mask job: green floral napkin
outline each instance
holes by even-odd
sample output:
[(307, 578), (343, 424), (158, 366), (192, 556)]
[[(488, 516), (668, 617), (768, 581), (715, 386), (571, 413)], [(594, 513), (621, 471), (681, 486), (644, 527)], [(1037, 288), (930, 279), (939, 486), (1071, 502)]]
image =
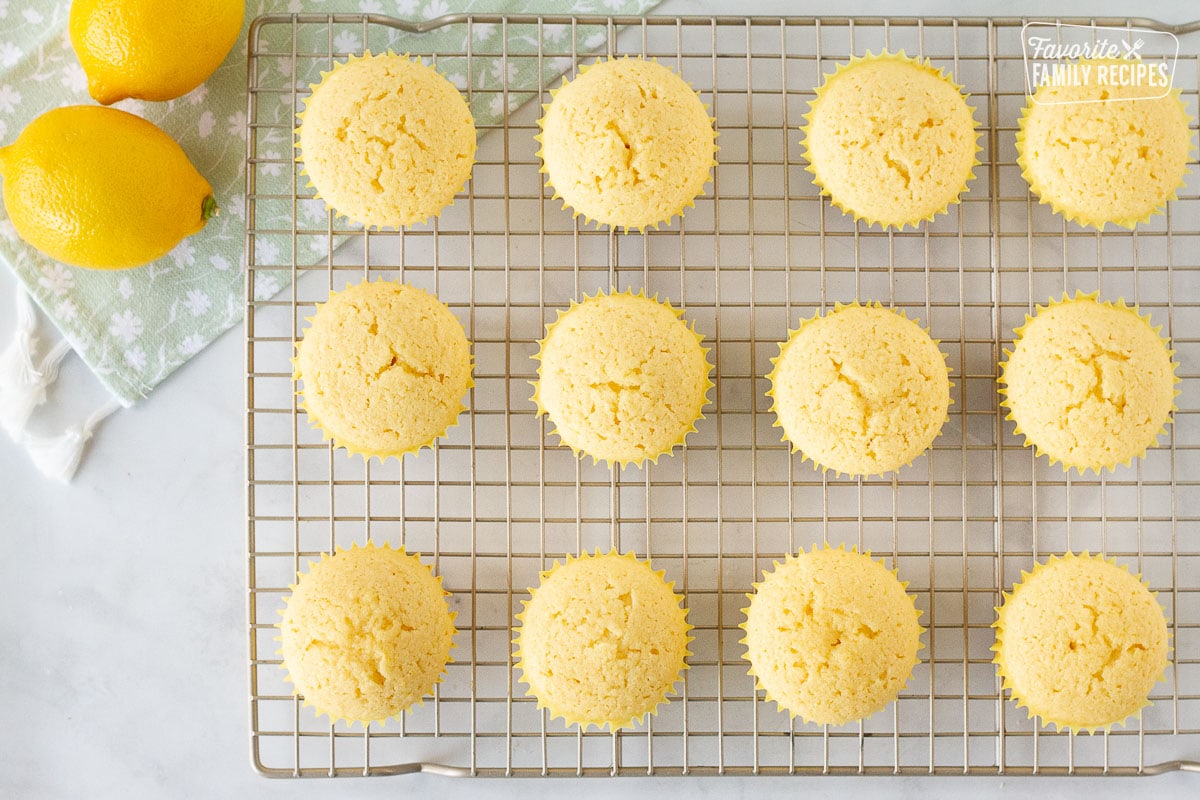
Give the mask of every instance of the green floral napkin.
[[(116, 106), (152, 120), (180, 143), (200, 172), (212, 183), (222, 212), (198, 235), (188, 238), (158, 262), (133, 270), (100, 272), (67, 267), (44, 256), (19, 239), (4, 212), (0, 211), (0, 255), (73, 348), (122, 405), (132, 405), (224, 331), (240, 321), (243, 309), (244, 165), (246, 118), (246, 42), (244, 34), (226, 61), (206, 83), (187, 96), (164, 103), (125, 101)], [(0, 0), (0, 143), (9, 144), (30, 120), (47, 110), (66, 104), (89, 103), (84, 75), (66, 34), (67, 0)], [(247, 4), (247, 21), (260, 14), (294, 12), (370, 12), (426, 21), (449, 13), (641, 14), (658, 0), (283, 0), (258, 0)], [(387, 45), (398, 51), (466, 50), (462, 26), (414, 36), (388, 30)], [(481, 92), (473, 110), (479, 122), (495, 122), (506, 110), (495, 102), (503, 70), (477, 69)], [(499, 26), (474, 26), (479, 52), (498, 52)], [(289, 158), (293, 142), (281, 135), (278, 142), (261, 142), (265, 158)], [(536, 52), (537, 42), (525, 38), (509, 41), (509, 52)], [(334, 49), (353, 52), (364, 45), (349, 32), (344, 41), (334, 41)], [(255, 289), (264, 297), (283, 287), (273, 279)], [(290, 220), (260, 219), (260, 228), (290, 227)], [(299, 260), (316, 264), (328, 251), (296, 254)], [(274, 112), (283, 122), (294, 110), (282, 103)], [(454, 78), (452, 59), (441, 59), (438, 66)], [(581, 53), (602, 46), (601, 42), (578, 42)], [(530, 76), (509, 75), (510, 82), (530, 85)], [(572, 65), (558, 62), (546, 67), (565, 72)], [(318, 202), (304, 212), (325, 215)], [(530, 69), (535, 60), (522, 59), (520, 69)], [(546, 35), (570, 35), (562, 27)], [(278, 246), (264, 238), (257, 247)], [(25, 372), (36, 369), (27, 358)]]

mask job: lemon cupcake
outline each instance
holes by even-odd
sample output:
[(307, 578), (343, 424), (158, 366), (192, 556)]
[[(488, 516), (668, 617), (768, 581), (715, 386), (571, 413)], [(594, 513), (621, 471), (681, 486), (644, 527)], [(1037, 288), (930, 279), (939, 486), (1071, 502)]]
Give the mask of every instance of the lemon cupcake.
[(569, 725), (608, 727), (613, 730), (634, 725), (664, 702), (686, 667), (691, 626), (686, 621), (687, 611), (661, 570), (657, 572), (631, 554), (618, 554), (616, 549), (603, 556), (598, 549), (595, 554), (570, 557), (541, 574), (541, 582), (524, 603), (514, 641), (518, 668), (539, 708), (549, 709), (552, 718), (561, 717)]
[(1065, 470), (1073, 467), (1082, 472), (1126, 465), (1156, 443), (1174, 409), (1176, 377), (1172, 351), (1148, 318), (1123, 303), (1098, 302), (1098, 294), (1077, 294), (1038, 308), (1015, 333), (1017, 337), (999, 376), (1002, 403), (1009, 411), (1007, 418), (1016, 422), (1016, 433), (1053, 463), (1061, 461)]
[(575, 214), (602, 224), (639, 230), (665, 222), (692, 205), (709, 179), (716, 151), (714, 124), (699, 96), (677, 73), (653, 61), (625, 58), (582, 67), (578, 75), (553, 92), (551, 103), (545, 106), (538, 137), (547, 183)]
[(684, 441), (702, 415), (712, 383), (702, 336), (682, 320), (682, 313), (665, 302), (628, 292), (585, 297), (582, 303), (574, 303), (549, 326), (535, 358), (540, 362), (533, 400), (554, 425), (556, 434), (575, 452), (612, 465), (641, 464), (648, 459), (653, 461)]
[(785, 712), (816, 724), (839, 725), (868, 717), (896, 699), (919, 660), (921, 627), (915, 603), (895, 574), (868, 554), (825, 547), (787, 557), (754, 586), (744, 624), (746, 655), (759, 688)]
[(782, 343), (769, 378), (777, 427), (783, 428), (783, 438), (820, 468), (854, 476), (882, 474), (908, 464), (930, 446), (947, 420), (951, 385), (945, 357), (927, 332), (900, 312), (874, 304), (855, 304), (837, 304), (832, 313), (805, 321)]
[(1036, 565), (1031, 573), (1022, 572), (1022, 579), (997, 610), (995, 659), (1001, 678), (1015, 701), (1047, 725), (1093, 733), (1140, 713), (1154, 684), (1164, 677), (1168, 661), (1168, 628), (1162, 607), (1141, 579), (1111, 560), (1085, 553), (1079, 556), (1070, 553)]
[(318, 195), (334, 211), (369, 228), (399, 228), (424, 221), (449, 205), (470, 176), (476, 149), (476, 131), (469, 108), (458, 90), (445, 78), (419, 61), (390, 53), (370, 55), (336, 64), (312, 90), (299, 116), (298, 145), (304, 171)]
[(441, 580), (413, 554), (368, 542), (365, 546), (338, 551), (310, 564), (309, 572), (299, 575), (279, 621), (282, 660), (295, 694), (303, 696), (305, 704), (332, 718), (366, 723), (394, 717), (419, 702), (440, 682), (451, 653), (454, 615), (449, 609)]
[(294, 378), (302, 383), (302, 406), (311, 423), (338, 446), (367, 457), (398, 457), (430, 445), (453, 424), (463, 409), (462, 397), (473, 384), (470, 347), (461, 324), (447, 306), (423, 290), (395, 282), (376, 281), (352, 285), (319, 306), (297, 347)]
[(1068, 220), (1099, 229), (1109, 222), (1129, 229), (1161, 210), (1183, 184), (1192, 139), (1187, 115), (1178, 89), (1158, 98), (1146, 98), (1146, 87), (1111, 85), (1098, 79), (1101, 67), (1129, 62), (1100, 60), (1080, 62), (1088, 70), (1080, 85), (1040, 86), (1023, 110), (1016, 140), (1018, 163), (1033, 193)]
[(971, 181), (980, 148), (973, 112), (957, 84), (928, 62), (884, 51), (877, 55), (854, 57), (826, 78), (810, 105), (802, 143), (815, 184), (844, 212), (872, 224), (902, 229), (946, 212)]

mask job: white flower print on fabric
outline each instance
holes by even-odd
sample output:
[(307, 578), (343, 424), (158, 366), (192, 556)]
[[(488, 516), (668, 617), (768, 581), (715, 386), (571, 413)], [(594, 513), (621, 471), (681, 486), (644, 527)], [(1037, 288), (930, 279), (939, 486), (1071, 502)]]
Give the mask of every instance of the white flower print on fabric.
[(245, 111), (239, 111), (227, 118), (227, 134), (237, 140), (243, 140), (247, 126), (247, 119)]
[(278, 150), (272, 149), (268, 149), (263, 153), (263, 158), (270, 161), (274, 161), (277, 163), (259, 163), (259, 170), (261, 174), (273, 177), (277, 177), (282, 174), (283, 164), (278, 162), (282, 159)]
[(211, 135), (215, 127), (216, 121), (215, 117), (211, 111), (206, 110), (201, 115), (197, 123), (197, 129), (198, 135), (202, 138), (206, 138)]
[(226, 271), (230, 269), (231, 265), (228, 259), (218, 254), (210, 257), (209, 262), (213, 269), (219, 271)]
[(128, 300), (133, 296), (134, 292), (132, 281), (128, 276), (124, 276), (119, 279), (117, 286), (118, 293), (120, 294), (123, 299)]
[(21, 52), (13, 43), (6, 41), (0, 43), (0, 66), (6, 67), (10, 67), (16, 64), (20, 58)]
[(82, 93), (87, 91), (88, 85), (88, 79), (81, 65), (72, 61), (63, 67), (61, 80), (63, 85), (71, 91), (77, 93)]
[(37, 283), (47, 289), (55, 295), (60, 297), (64, 296), (75, 287), (74, 274), (65, 266), (58, 263), (51, 263), (42, 267), (42, 274)]
[(12, 113), (16, 108), (22, 99), (21, 93), (9, 85), (2, 85), (0, 88), (0, 112), (5, 113)]
[(204, 337), (197, 334), (192, 334), (185, 337), (180, 343), (178, 347), (180, 354), (186, 357), (193, 356), (205, 347), (207, 343)]
[(396, 5), (397, 14), (401, 16), (411, 16), (415, 15), (417, 8), (417, 0), (397, 0)]
[(7, 18), (9, 6), (8, 0), (0, 0), (0, 18)]
[(143, 320), (136, 316), (131, 309), (127, 309), (123, 312), (113, 313), (109, 332), (113, 337), (122, 339), (126, 344), (130, 344), (143, 334)]
[(69, 297), (59, 302), (55, 307), (55, 314), (61, 319), (68, 321), (74, 320), (78, 315), (78, 310), (76, 304)]
[(449, 13), (449, 7), (444, 0), (430, 0), (423, 13), (426, 19), (434, 19), (438, 17), (443, 16)]
[(195, 254), (196, 250), (195, 246), (190, 238), (185, 238), (170, 251), (170, 255), (175, 263), (177, 267), (187, 267), (195, 264)]
[(125, 350), (124, 355), (124, 362), (133, 369), (140, 372), (145, 369), (147, 358), (144, 349), (139, 345), (135, 345)]
[(364, 13), (382, 13), (383, 9), (382, 3), (378, 0), (360, 0), (359, 5), (359, 9)]
[(268, 299), (273, 296), (279, 291), (280, 287), (279, 279), (275, 273), (260, 272), (255, 274), (255, 300), (261, 300)]
[(31, 8), (28, 8), (23, 11), (23, 16), (28, 23), (32, 25), (38, 25), (44, 21), (42, 14), (35, 9)]
[(208, 295), (204, 292), (200, 290), (189, 290), (183, 302), (185, 308), (190, 311), (193, 316), (200, 316), (206, 313), (209, 309), (211, 305), (211, 301)]
[(345, 30), (338, 33), (334, 39), (334, 51), (356, 53), (361, 47), (361, 37), (355, 33)]

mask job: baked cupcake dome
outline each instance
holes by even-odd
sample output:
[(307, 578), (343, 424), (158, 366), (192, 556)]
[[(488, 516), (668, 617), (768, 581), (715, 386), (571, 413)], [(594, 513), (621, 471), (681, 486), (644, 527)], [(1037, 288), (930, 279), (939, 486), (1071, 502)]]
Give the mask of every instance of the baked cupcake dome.
[(594, 555), (571, 557), (541, 574), (541, 582), (524, 605), (515, 634), (517, 666), (540, 708), (549, 709), (552, 718), (562, 717), (567, 724), (617, 728), (633, 726), (665, 700), (681, 676), (691, 639), (682, 600), (659, 572), (630, 554), (609, 553), (602, 556), (598, 549)]
[(629, 230), (659, 225), (692, 205), (710, 178), (716, 151), (714, 123), (696, 92), (675, 72), (655, 62), (624, 57), (581, 67), (577, 76), (554, 91), (540, 124), (542, 170), (558, 198), (586, 220)]
[(324, 556), (297, 579), (278, 623), (284, 668), (297, 693), (320, 714), (326, 714), (333, 720), (372, 722), (396, 716), (422, 700), (440, 680), (450, 658), (455, 616), (449, 609), (441, 580), (413, 554), (371, 543)]
[(1162, 209), (1183, 183), (1192, 142), (1188, 116), (1177, 89), (1160, 98), (1129, 99), (1144, 96), (1145, 88), (1097, 84), (1095, 66), (1114, 62), (1092, 61), (1088, 86), (1041, 86), (1023, 109), (1016, 141), (1019, 166), (1034, 195), (1070, 221), (1100, 229), (1108, 222), (1130, 229)]
[(837, 304), (833, 312), (805, 321), (781, 345), (769, 378), (777, 427), (783, 428), (783, 438), (818, 467), (852, 475), (882, 474), (906, 465), (932, 445), (947, 418), (951, 385), (944, 355), (925, 330), (899, 312), (876, 304)]
[(944, 212), (967, 187), (980, 149), (973, 112), (957, 85), (941, 71), (922, 61), (886, 51), (852, 59), (826, 78), (810, 105), (802, 143), (815, 184), (844, 212), (872, 224), (901, 229)]
[(564, 444), (596, 461), (622, 465), (654, 461), (682, 442), (701, 417), (712, 382), (702, 337), (682, 319), (682, 313), (665, 302), (629, 292), (608, 294), (598, 293), (568, 307), (548, 329), (535, 358), (540, 362), (533, 398), (540, 414), (546, 414)]
[(1001, 366), (1002, 404), (1016, 424), (1016, 433), (1053, 463), (1061, 461), (1064, 469), (1093, 470), (1112, 469), (1144, 454), (1164, 431), (1174, 407), (1176, 377), (1172, 351), (1148, 319), (1123, 303), (1098, 302), (1098, 294), (1077, 294), (1039, 307), (1016, 332), (1017, 339)]
[(778, 562), (753, 589), (744, 624), (746, 655), (758, 688), (790, 715), (818, 724), (839, 725), (868, 717), (896, 699), (918, 661), (921, 632), (915, 602), (893, 572), (867, 555), (845, 549), (815, 548)]
[(995, 660), (1004, 685), (1020, 707), (1028, 707), (1029, 717), (1039, 716), (1043, 724), (1092, 733), (1140, 713), (1154, 684), (1163, 678), (1168, 661), (1168, 628), (1162, 607), (1141, 579), (1111, 560), (1085, 553), (1079, 556), (1069, 553), (1038, 564), (1021, 579), (997, 610)]
[(312, 424), (337, 446), (367, 457), (397, 457), (430, 445), (453, 424), (464, 407), (462, 397), (473, 384), (470, 346), (461, 324), (445, 304), (419, 288), (395, 282), (377, 281), (352, 285), (319, 306), (297, 347), (295, 378), (302, 383), (302, 406)]
[(449, 205), (470, 176), (476, 148), (476, 131), (471, 113), (461, 94), (445, 77), (416, 60), (392, 54), (368, 54), (335, 65), (312, 90), (299, 117), (298, 142), (303, 169), (317, 193), (333, 211), (367, 227), (398, 228), (424, 221)]

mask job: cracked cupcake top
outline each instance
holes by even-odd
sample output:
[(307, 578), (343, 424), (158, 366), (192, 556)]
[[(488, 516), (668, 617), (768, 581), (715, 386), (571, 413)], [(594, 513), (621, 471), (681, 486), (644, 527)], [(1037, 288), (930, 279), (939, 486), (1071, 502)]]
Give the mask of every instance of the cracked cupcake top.
[(1101, 83), (1097, 77), (1101, 66), (1129, 63), (1095, 60), (1078, 63), (1081, 85), (1041, 86), (1023, 109), (1016, 144), (1022, 174), (1039, 200), (1074, 222), (1102, 229), (1107, 221), (1130, 229), (1162, 208), (1183, 184), (1192, 139), (1188, 118), (1178, 90), (1171, 90), (1161, 97), (1147, 97), (1147, 87)]
[(710, 367), (700, 337), (681, 317), (682, 312), (654, 299), (628, 293), (600, 294), (573, 305), (550, 325), (536, 357), (540, 362), (534, 396), (540, 412), (547, 415), (564, 443), (576, 451), (610, 463), (639, 465), (672, 450), (692, 431), (707, 400)]
[(319, 306), (296, 349), (295, 377), (302, 382), (303, 407), (312, 423), (339, 446), (368, 457), (397, 457), (430, 444), (452, 424), (465, 407), (461, 400), (472, 384), (470, 347), (461, 324), (446, 305), (419, 288), (393, 282), (378, 281), (352, 285)]
[(324, 556), (299, 576), (279, 621), (282, 662), (295, 691), (320, 714), (328, 714), (333, 720), (370, 722), (396, 716), (421, 700), (439, 681), (449, 659), (455, 630), (442, 583), (414, 554), (370, 543)]
[(305, 172), (316, 192), (334, 211), (368, 227), (400, 227), (422, 222), (448, 205), (470, 176), (476, 148), (476, 131), (469, 108), (458, 90), (444, 77), (416, 60), (389, 54), (367, 55), (340, 63), (315, 86), (301, 117), (298, 145)]
[(1124, 305), (1098, 302), (1096, 294), (1078, 294), (1072, 299), (1064, 298), (1038, 310), (1016, 333), (1018, 337), (1002, 369), (1000, 390), (1019, 435), (1052, 461), (1084, 471), (1114, 467), (1142, 455), (1164, 429), (1174, 405), (1176, 379), (1172, 354), (1156, 329), (1135, 310)]
[(935, 67), (900, 53), (882, 53), (853, 59), (828, 76), (811, 103), (803, 142), (814, 181), (838, 208), (872, 224), (902, 228), (941, 214), (966, 189), (979, 149), (973, 111), (956, 85)]
[(581, 69), (579, 74), (555, 91), (540, 123), (543, 169), (558, 198), (588, 220), (633, 230), (657, 225), (684, 211), (703, 190), (716, 159), (714, 124), (698, 95), (677, 73), (653, 61), (625, 58), (605, 61)]
[(918, 661), (921, 629), (915, 604), (893, 572), (866, 554), (826, 547), (788, 557), (755, 586), (743, 625), (748, 660), (759, 687), (787, 713), (818, 724), (840, 725), (869, 716), (896, 698)]
[(685, 668), (689, 627), (679, 594), (648, 563), (615, 551), (606, 554), (582, 555), (543, 573), (541, 582), (525, 605), (517, 632), (517, 666), (537, 703), (570, 724), (624, 727), (634, 724), (664, 701)]
[(769, 377), (772, 387), (769, 393), (785, 439), (818, 467), (852, 475), (882, 474), (905, 466), (932, 444), (948, 416), (950, 381), (944, 355), (925, 330), (896, 311), (876, 305), (837, 305), (832, 313), (804, 321), (781, 346)]
[(1076, 730), (1094, 731), (1122, 721), (1148, 704), (1148, 695), (1156, 681), (1163, 677), (1168, 658), (1168, 630), (1163, 610), (1146, 585), (1125, 568), (1097, 556), (1067, 554), (1036, 565), (1031, 573), (1025, 573), (999, 610), (994, 660), (1014, 700), (1047, 723)]

